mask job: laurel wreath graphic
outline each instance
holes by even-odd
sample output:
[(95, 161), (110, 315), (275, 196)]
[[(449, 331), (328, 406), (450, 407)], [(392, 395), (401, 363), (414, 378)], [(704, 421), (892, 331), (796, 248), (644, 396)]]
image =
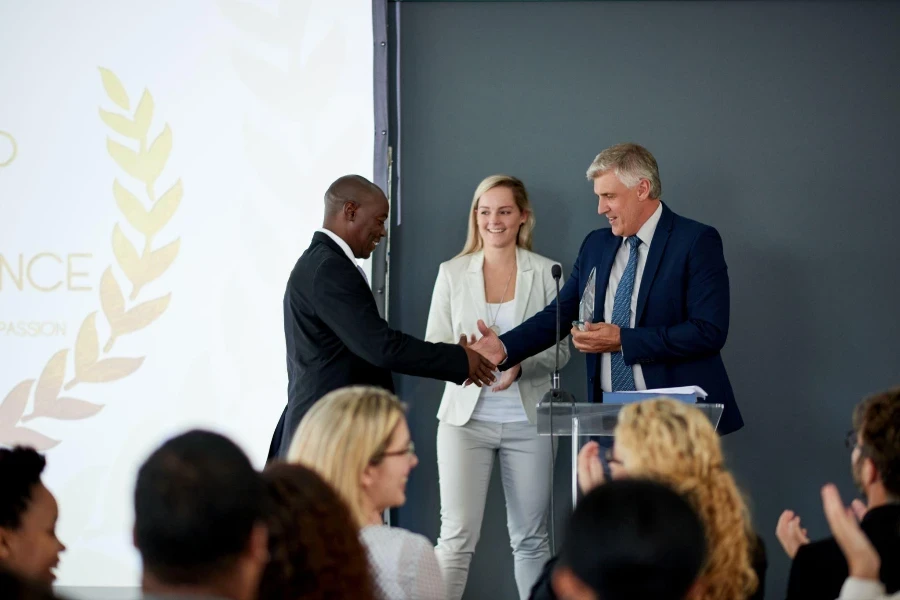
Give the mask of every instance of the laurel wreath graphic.
[(0, 131), (0, 138), (5, 139), (10, 146), (10, 150), (8, 156), (4, 157), (0, 157), (0, 168), (8, 166), (15, 160), (17, 153), (17, 145), (13, 136), (9, 133), (5, 131)]
[[(125, 87), (113, 72), (100, 67), (102, 82), (108, 98), (126, 114), (99, 109), (100, 118), (112, 131), (138, 145), (137, 150), (107, 138), (107, 151), (124, 173), (143, 185), (146, 204), (115, 178), (113, 185), (113, 197), (127, 224), (144, 238), (143, 247), (138, 251), (117, 222), (112, 230), (112, 247), (116, 262), (131, 289), (127, 299), (111, 264), (100, 278), (100, 308), (108, 326), (108, 337), (101, 350), (95, 311), (86, 316), (79, 329), (73, 348), (60, 350), (49, 359), (37, 380), (26, 379), (15, 385), (0, 404), (0, 445), (29, 445), (41, 451), (54, 447), (61, 442), (22, 425), (40, 416), (60, 420), (81, 420), (97, 414), (104, 406), (62, 394), (81, 384), (110, 382), (125, 378), (140, 368), (145, 357), (116, 357), (110, 355), (117, 339), (146, 327), (159, 318), (169, 306), (171, 293), (135, 304), (143, 288), (168, 270), (179, 252), (180, 238), (158, 249), (153, 249), (153, 239), (170, 220), (180, 205), (183, 191), (180, 178), (157, 199), (155, 186), (168, 160), (172, 146), (172, 131), (166, 123), (162, 132), (148, 144), (148, 136), (155, 108), (153, 99), (146, 88), (133, 112)], [(67, 380), (69, 353), (73, 354), (73, 373)], [(34, 387), (32, 412), (25, 414)]]

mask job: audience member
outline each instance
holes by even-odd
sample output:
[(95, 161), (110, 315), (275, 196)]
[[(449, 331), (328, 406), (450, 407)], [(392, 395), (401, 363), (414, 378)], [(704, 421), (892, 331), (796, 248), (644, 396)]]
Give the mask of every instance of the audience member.
[(347, 503), (360, 530), (360, 536), (367, 549), (378, 596), (386, 600), (428, 600), (445, 598), (446, 593), (432, 544), (426, 537), (398, 528), (384, 526), (383, 511), (404, 504), (407, 478), (417, 462), (405, 416), (405, 408), (394, 395), (382, 388), (355, 386), (335, 390), (316, 402), (302, 420), (289, 447), (288, 461), (306, 465), (316, 471), (335, 488)]
[(11, 449), (0, 449), (0, 566), (24, 578), (49, 586), (55, 579), (54, 571), (59, 561), (59, 555), (65, 548), (58, 538), (55, 531), (58, 515), (58, 505), (53, 495), (42, 483), (41, 476), (46, 464), (45, 458), (33, 449), (21, 446)]
[(149, 457), (139, 470), (134, 495), (135, 510), (134, 541), (143, 561), (142, 587), (146, 598), (218, 598), (232, 600), (253, 600), (257, 598), (261, 575), (268, 560), (267, 531), (264, 523), (265, 489), (261, 479), (245, 455), (233, 442), (218, 434), (194, 430), (167, 441)]
[(836, 487), (832, 484), (828, 484), (822, 488), (823, 507), (834, 538), (841, 549), (849, 568), (849, 576), (843, 584), (839, 600), (900, 600), (900, 591), (888, 597), (885, 594), (885, 587), (880, 580), (880, 557), (871, 542), (861, 528), (852, 509), (845, 508)]
[[(848, 434), (847, 445), (852, 448), (851, 467), (855, 483), (867, 500), (867, 506), (856, 502), (854, 512), (862, 517), (861, 528), (877, 550), (881, 561), (880, 580), (890, 593), (900, 590), (900, 387), (865, 398), (855, 409), (853, 416), (853, 430)], [(832, 538), (810, 543), (797, 515), (792, 511), (784, 511), (777, 524), (776, 534), (787, 554), (793, 559), (788, 584), (787, 596), (789, 600), (811, 598), (837, 598), (848, 575), (848, 566), (837, 541)]]
[(706, 546), (703, 525), (698, 515), (685, 499), (666, 485), (647, 480), (632, 479), (612, 482), (590, 491), (578, 504), (569, 521), (558, 564), (552, 575), (552, 585), (557, 597), (564, 600), (685, 600), (694, 586), (706, 558)]
[[(762, 541), (752, 528), (748, 509), (732, 476), (724, 464), (719, 436), (705, 414), (691, 405), (668, 398), (658, 398), (628, 405), (622, 408), (616, 429), (614, 445), (606, 456), (613, 478), (640, 477), (662, 481), (683, 495), (699, 514), (705, 528), (709, 556), (700, 577), (698, 587), (692, 597), (698, 600), (730, 600), (763, 597), (767, 564)], [(584, 492), (604, 482), (597, 442), (590, 442), (580, 451), (578, 465), (580, 486)]]
[(373, 600), (374, 592), (367, 557), (348, 507), (332, 488), (315, 472), (299, 464), (271, 463), (262, 474), (267, 487), (269, 502), (267, 517), (270, 561), (263, 574), (259, 597), (266, 600)]

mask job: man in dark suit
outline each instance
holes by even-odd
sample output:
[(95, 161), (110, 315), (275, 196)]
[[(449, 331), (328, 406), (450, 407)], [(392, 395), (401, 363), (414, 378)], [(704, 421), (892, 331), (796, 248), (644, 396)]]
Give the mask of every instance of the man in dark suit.
[[(853, 416), (853, 431), (848, 435), (847, 442), (852, 449), (851, 466), (855, 483), (867, 500), (867, 506), (857, 500), (853, 504), (854, 512), (862, 518), (860, 526), (880, 557), (880, 579), (889, 594), (900, 590), (900, 387), (866, 398), (855, 408)], [(834, 537), (810, 543), (797, 515), (792, 511), (784, 511), (777, 524), (776, 534), (786, 552), (793, 560), (789, 578), (787, 596), (788, 600), (812, 598), (838, 598), (848, 573), (848, 565), (841, 549)]]
[[(697, 384), (708, 393), (707, 402), (725, 404), (718, 430), (724, 435), (744, 426), (720, 353), (727, 337), (730, 306), (729, 283), (721, 238), (714, 228), (677, 215), (660, 201), (661, 185), (656, 161), (647, 149), (635, 144), (621, 144), (606, 149), (597, 156), (586, 173), (599, 199), (598, 213), (607, 219), (611, 228), (597, 229), (585, 237), (569, 278), (559, 294), (562, 336), (571, 322), (579, 319), (579, 305), (591, 273), (596, 280), (592, 322), (571, 330), (574, 346), (586, 355), (588, 402), (602, 402), (602, 392), (638, 390)], [(556, 302), (499, 338), (479, 322), (482, 337), (473, 347), (500, 364), (501, 371), (556, 343)]]
[(323, 228), (316, 232), (310, 245), (297, 262), (290, 276), (283, 301), (288, 377), (288, 402), (273, 436), (268, 458), (286, 455), (293, 435), (303, 416), (315, 402), (330, 391), (349, 385), (374, 385), (393, 391), (392, 372), (463, 383), (467, 378), (480, 385), (493, 383), (493, 365), (476, 352), (466, 347), (464, 338), (459, 345), (425, 342), (390, 328), (380, 315), (365, 274), (355, 260), (368, 258), (386, 232), (389, 207), (385, 194), (377, 186), (360, 176), (352, 175), (338, 178), (325, 193), (325, 214)]

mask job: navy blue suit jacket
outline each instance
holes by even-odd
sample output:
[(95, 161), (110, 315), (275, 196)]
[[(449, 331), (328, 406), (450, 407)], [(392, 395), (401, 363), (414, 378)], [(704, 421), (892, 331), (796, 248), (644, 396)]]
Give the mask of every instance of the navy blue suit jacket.
[[(709, 394), (705, 402), (725, 404), (718, 430), (722, 435), (741, 429), (743, 422), (720, 352), (726, 341), (729, 323), (730, 301), (729, 282), (721, 238), (714, 228), (677, 215), (663, 203), (663, 210), (652, 240), (641, 281), (636, 308), (635, 328), (621, 329), (622, 352), (626, 365), (641, 364), (647, 389), (698, 384)], [(591, 270), (596, 266), (595, 322), (602, 320), (606, 289), (614, 258), (622, 242), (609, 228), (594, 230), (584, 240), (570, 275), (560, 293), (560, 334), (563, 338), (571, 330), (571, 322), (579, 318), (579, 302)], [(556, 306), (555, 302), (501, 337), (509, 356), (503, 366), (511, 366), (555, 344)], [(599, 354), (587, 353), (586, 357), (588, 402), (602, 401)]]

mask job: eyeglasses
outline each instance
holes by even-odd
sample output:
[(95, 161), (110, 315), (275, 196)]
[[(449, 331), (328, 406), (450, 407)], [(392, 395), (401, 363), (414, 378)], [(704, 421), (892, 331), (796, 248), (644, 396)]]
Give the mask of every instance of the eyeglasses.
[(613, 453), (613, 449), (611, 447), (605, 451), (604, 457), (606, 462), (611, 465), (613, 464), (622, 465), (622, 461), (615, 458)]
[(393, 456), (411, 456), (415, 455), (415, 446), (414, 442), (410, 441), (408, 446), (404, 449), (395, 451), (388, 452), (386, 451), (381, 453), (373, 459), (373, 462), (377, 462), (383, 458)]

